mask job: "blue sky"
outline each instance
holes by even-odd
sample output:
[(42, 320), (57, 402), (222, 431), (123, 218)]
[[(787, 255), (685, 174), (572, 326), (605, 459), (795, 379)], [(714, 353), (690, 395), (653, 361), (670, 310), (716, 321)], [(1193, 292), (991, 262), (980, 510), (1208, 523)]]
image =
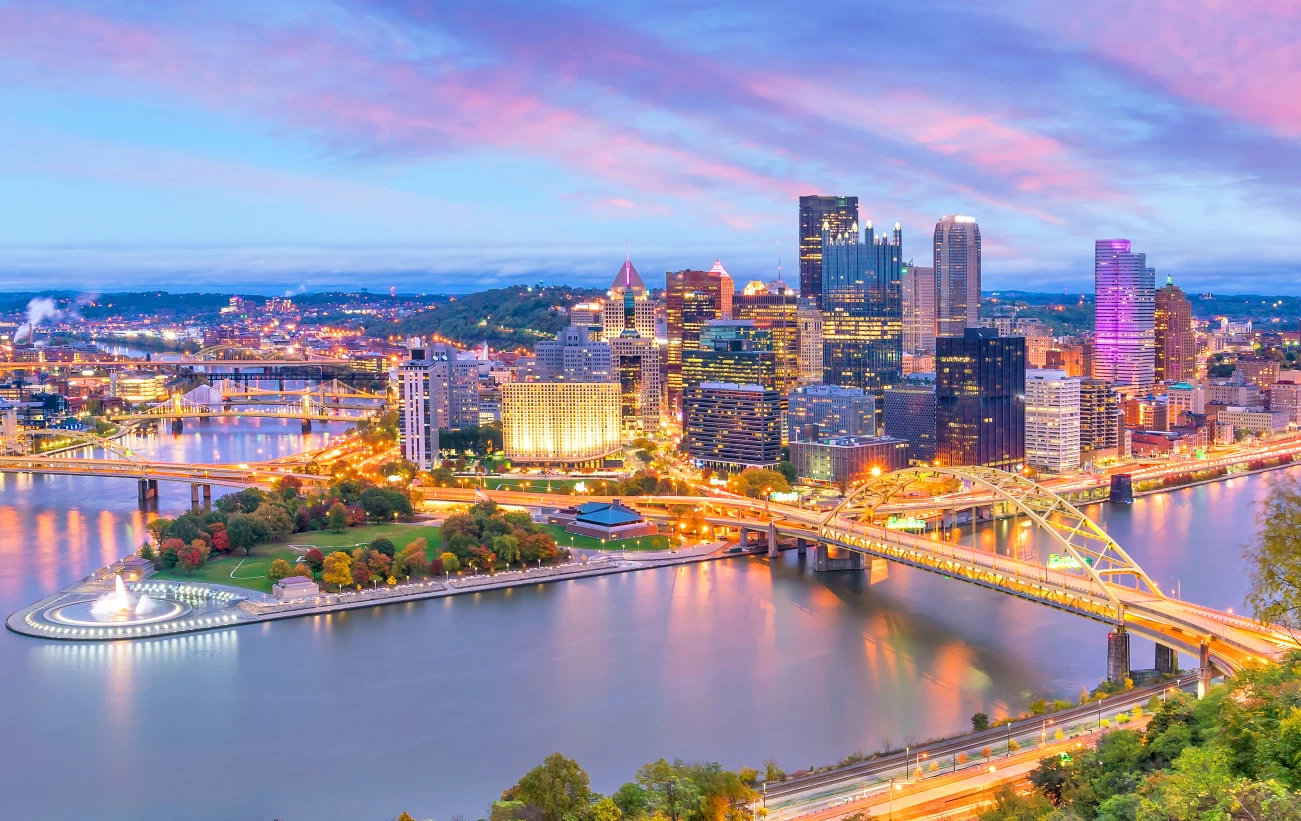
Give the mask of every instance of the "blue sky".
[(905, 253), (923, 262), (935, 218), (957, 212), (977, 216), (984, 236), (986, 288), (1089, 289), (1093, 239), (1128, 236), (1156, 268), (1192, 290), (1301, 293), (1298, 250), (1301, 117), (1301, 15), (1295, 5), (1261, 0), (1055, 4), (1016, 1), (887, 3), (746, 3), (358, 2), (158, 3), (127, 0), (0, 2), (0, 288), (154, 286), (265, 291), (364, 286), (417, 291), (463, 291), (516, 280), (606, 285), (620, 264), (625, 242), (650, 285), (667, 270), (723, 263), (739, 278), (772, 278), (780, 251), (788, 278), (796, 278), (796, 200), (803, 193), (855, 194), (877, 224), (904, 223)]

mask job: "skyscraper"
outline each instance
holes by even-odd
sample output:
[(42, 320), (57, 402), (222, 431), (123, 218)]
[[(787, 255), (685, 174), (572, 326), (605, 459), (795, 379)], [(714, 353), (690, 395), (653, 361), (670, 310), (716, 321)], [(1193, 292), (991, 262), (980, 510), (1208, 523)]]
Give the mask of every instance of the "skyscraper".
[(427, 469), (437, 464), (439, 447), (438, 429), (451, 430), (477, 426), (479, 422), (479, 377), (477, 360), (458, 360), (458, 349), (442, 342), (427, 345), (417, 339), (410, 347), (410, 358), (398, 366), (398, 383), (401, 412), (399, 436), (404, 458)]
[(1080, 377), (1070, 377), (1062, 370), (1031, 369), (1026, 372), (1025, 415), (1025, 455), (1029, 464), (1054, 472), (1076, 471), (1080, 465), (1080, 418), (1081, 414), (1080, 393)]
[(609, 340), (613, 359), (613, 366), (621, 386), (622, 402), (622, 419), (625, 431), (633, 438), (641, 434), (658, 432), (664, 412), (664, 389), (661, 350), (652, 339), (643, 338), (631, 329), (626, 329), (620, 335)]
[(789, 393), (787, 400), (787, 439), (793, 441), (830, 436), (874, 436), (876, 432), (874, 397), (858, 388), (848, 388), (822, 384), (817, 384), (797, 388)]
[(1025, 345), (1022, 337), (999, 337), (994, 328), (967, 328), (961, 337), (938, 337), (936, 358), (937, 458), (941, 465), (980, 465), (1015, 470), (1023, 463), (1025, 455)]
[(710, 271), (687, 270), (666, 274), (666, 320), (668, 339), (666, 355), (666, 381), (671, 412), (676, 413), (680, 410), (682, 389), (681, 371), (683, 349), (699, 347), (700, 332), (708, 322), (731, 317), (734, 285), (732, 279), (718, 261)]
[(943, 336), (961, 336), (965, 328), (978, 325), (980, 310), (981, 272), (981, 238), (979, 228), (974, 217), (959, 215), (946, 215), (937, 222), (934, 233), (934, 251), (936, 334)]
[(1192, 323), (1191, 305), (1184, 292), (1172, 283), (1168, 275), (1166, 284), (1156, 292), (1154, 308), (1155, 380), (1166, 382), (1177, 382), (1193, 379), (1196, 375), (1196, 346)]
[(759, 328), (750, 320), (713, 320), (701, 330), (699, 347), (684, 350), (681, 368), (681, 381), (684, 390), (704, 382), (720, 382), (761, 385), (766, 388), (777, 389), (777, 366), (770, 332)]
[(601, 337), (607, 341), (619, 336), (626, 329), (634, 329), (641, 338), (655, 341), (655, 304), (650, 300), (644, 282), (627, 256), (608, 292), (609, 299), (603, 306), (600, 319)]
[(1145, 254), (1131, 252), (1131, 242), (1125, 239), (1097, 240), (1095, 246), (1095, 350), (1092, 375), (1120, 386), (1151, 387), (1155, 377), (1155, 270), (1147, 267)]
[(903, 331), (903, 349), (905, 353), (916, 354), (934, 351), (936, 331), (936, 281), (934, 268), (914, 266), (910, 263), (902, 268)]
[(683, 394), (684, 414), (684, 449), (687, 454), (712, 469), (740, 472), (748, 467), (774, 468), (781, 459), (781, 398), (776, 391), (759, 385), (707, 382), (686, 389)]
[(593, 333), (586, 328), (571, 325), (560, 330), (557, 339), (539, 342), (535, 347), (536, 366), (535, 377), (540, 381), (595, 382), (613, 381), (614, 377), (612, 354), (610, 343), (593, 338)]
[(1119, 444), (1123, 418), (1117, 393), (1108, 379), (1085, 378), (1081, 381), (1080, 396), (1081, 413), (1080, 430), (1080, 449), (1088, 460), (1095, 458), (1095, 454), (1103, 456), (1114, 456)]
[(821, 308), (822, 278), (822, 239), (823, 223), (827, 224), (833, 236), (845, 232), (859, 222), (858, 197), (832, 196), (801, 196), (799, 202), (800, 271), (800, 296), (811, 299)]
[(798, 301), (797, 314), (799, 326), (798, 335), (800, 381), (806, 383), (821, 383), (823, 379), (823, 317), (815, 302), (811, 299), (801, 296)]
[(934, 384), (910, 383), (893, 388), (885, 393), (884, 410), (885, 435), (907, 440), (910, 446), (909, 454), (912, 458), (928, 464), (936, 457), (936, 425), (937, 403)]
[(757, 328), (768, 332), (776, 367), (776, 389), (783, 395), (789, 392), (800, 380), (800, 349), (798, 299), (794, 291), (780, 281), (767, 285), (752, 281), (742, 292), (733, 298), (733, 319), (752, 321)]
[(880, 409), (883, 391), (902, 379), (902, 232), (897, 222), (891, 235), (876, 235), (869, 220), (861, 237), (855, 224), (849, 232), (832, 235), (829, 222), (823, 226), (823, 283), (822, 288), (824, 381), (829, 384), (861, 388), (874, 394)]

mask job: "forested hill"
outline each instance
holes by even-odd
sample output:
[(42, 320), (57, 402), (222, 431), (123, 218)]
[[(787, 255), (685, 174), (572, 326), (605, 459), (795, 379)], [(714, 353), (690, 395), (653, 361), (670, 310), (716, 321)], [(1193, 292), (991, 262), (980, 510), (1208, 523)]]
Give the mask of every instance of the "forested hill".
[(458, 296), (438, 297), (434, 307), (394, 323), (373, 322), (366, 327), (371, 335), (438, 336), (466, 347), (487, 341), (491, 346), (499, 348), (524, 347), (531, 349), (538, 341), (555, 337), (559, 330), (569, 324), (568, 309), (576, 303), (605, 296), (602, 290), (561, 286), (539, 287), (514, 286)]

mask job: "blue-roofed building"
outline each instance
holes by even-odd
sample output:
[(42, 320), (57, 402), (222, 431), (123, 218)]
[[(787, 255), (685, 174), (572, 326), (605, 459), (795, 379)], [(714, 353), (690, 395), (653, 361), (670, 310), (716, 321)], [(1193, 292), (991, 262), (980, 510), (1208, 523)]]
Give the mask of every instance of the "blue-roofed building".
[(554, 524), (564, 524), (567, 532), (608, 540), (634, 538), (655, 535), (659, 530), (654, 523), (646, 520), (636, 511), (617, 502), (589, 502), (552, 514), (549, 520)]

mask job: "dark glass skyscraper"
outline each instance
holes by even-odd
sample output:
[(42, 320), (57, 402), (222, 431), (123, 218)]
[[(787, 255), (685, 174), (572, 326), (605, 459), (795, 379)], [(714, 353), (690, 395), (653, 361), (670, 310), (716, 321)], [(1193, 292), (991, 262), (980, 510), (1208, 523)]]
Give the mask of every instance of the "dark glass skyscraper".
[(1025, 461), (1025, 340), (1021, 337), (999, 337), (994, 328), (967, 328), (962, 336), (938, 337), (936, 359), (936, 459), (943, 466), (979, 465), (1015, 470)]
[(944, 216), (937, 222), (934, 234), (934, 259), (936, 331), (938, 335), (961, 336), (965, 328), (977, 326), (979, 320), (981, 280), (981, 238), (979, 227), (974, 218), (967, 216)]
[(812, 299), (821, 307), (822, 277), (822, 238), (823, 224), (827, 223), (833, 236), (848, 231), (858, 223), (858, 197), (822, 196), (801, 196), (799, 201), (800, 273), (800, 297)]
[(861, 237), (855, 224), (848, 232), (833, 234), (829, 222), (823, 228), (822, 290), (824, 381), (830, 384), (861, 388), (876, 395), (876, 408), (881, 409), (883, 390), (900, 382), (902, 371), (902, 242), (900, 226), (897, 222), (891, 235), (876, 235), (869, 221)]

